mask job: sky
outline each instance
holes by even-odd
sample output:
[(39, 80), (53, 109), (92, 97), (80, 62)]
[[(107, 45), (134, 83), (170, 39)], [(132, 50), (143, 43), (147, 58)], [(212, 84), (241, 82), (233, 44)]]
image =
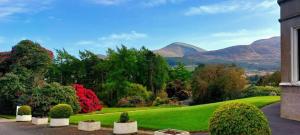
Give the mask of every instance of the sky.
[(98, 54), (105, 54), (108, 48), (115, 48), (123, 44), (129, 47), (139, 48), (144, 46), (152, 50), (158, 49), (174, 42), (182, 42), (194, 45), (207, 50), (214, 50), (224, 48), (235, 45), (246, 45), (258, 39), (268, 38), (280, 35), (279, 18), (279, 7), (276, 0), (0, 0), (0, 52), (9, 50), (20, 41), (24, 39), (29, 39), (39, 43), (43, 46), (51, 50), (60, 49), (65, 49), (70, 53), (77, 56), (79, 50), (89, 50)]

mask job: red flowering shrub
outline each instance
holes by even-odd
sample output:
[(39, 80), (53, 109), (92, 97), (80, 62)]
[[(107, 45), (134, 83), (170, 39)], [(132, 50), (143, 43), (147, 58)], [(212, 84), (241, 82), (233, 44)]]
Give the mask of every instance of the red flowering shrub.
[(79, 103), (80, 101), (81, 111), (82, 113), (86, 113), (101, 110), (102, 108), (102, 107), (98, 98), (94, 92), (92, 90), (84, 88), (84, 86), (79, 84), (73, 84), (73, 86), (76, 91), (76, 93), (78, 97)]

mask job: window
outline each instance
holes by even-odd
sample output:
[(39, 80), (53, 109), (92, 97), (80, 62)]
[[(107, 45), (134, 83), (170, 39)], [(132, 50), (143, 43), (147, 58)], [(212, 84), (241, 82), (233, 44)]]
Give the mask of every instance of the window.
[(300, 54), (300, 27), (294, 27), (296, 28), (292, 28), (291, 37), (291, 69), (291, 79), (292, 83), (296, 83), (300, 85)]

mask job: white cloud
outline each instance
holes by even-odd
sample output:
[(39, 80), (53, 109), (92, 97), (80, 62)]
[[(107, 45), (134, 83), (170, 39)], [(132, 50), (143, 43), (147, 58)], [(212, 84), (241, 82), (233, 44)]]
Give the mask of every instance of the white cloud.
[(208, 14), (214, 14), (225, 13), (241, 11), (271, 11), (278, 10), (278, 8), (277, 4), (275, 0), (261, 0), (257, 1), (251, 0), (245, 1), (247, 0), (231, 0), (223, 2), (220, 3), (207, 5), (203, 5), (196, 7), (190, 7), (184, 14), (187, 16), (197, 15)]
[(110, 41), (108, 40), (112, 41), (110, 40), (115, 41), (127, 41), (134, 40), (142, 38), (146, 38), (147, 36), (147, 34), (141, 33), (139, 33), (135, 31), (131, 31), (130, 33), (126, 33), (112, 34), (108, 36), (100, 37), (99, 40), (104, 41)]
[(92, 45), (96, 43), (97, 42), (86, 40), (83, 40), (79, 41), (75, 44), (80, 45)]
[(53, 0), (42, 0), (44, 1), (38, 0), (0, 0), (0, 19), (6, 18), (17, 14), (28, 13), (33, 13), (38, 12), (47, 8), (52, 1)]
[(82, 40), (75, 43), (82, 46), (82, 45), (86, 46), (87, 45), (97, 47), (109, 47), (116, 46), (122, 44), (127, 44), (131, 42), (133, 42), (140, 39), (147, 38), (148, 36), (148, 35), (144, 33), (140, 33), (135, 31), (132, 31), (128, 33), (117, 33), (111, 34), (107, 36), (103, 36), (98, 38), (99, 39), (93, 40)]

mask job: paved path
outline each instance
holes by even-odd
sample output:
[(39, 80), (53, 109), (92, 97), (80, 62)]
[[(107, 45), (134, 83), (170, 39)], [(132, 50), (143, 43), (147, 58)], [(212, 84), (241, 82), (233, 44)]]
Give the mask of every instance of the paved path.
[(287, 119), (280, 118), (280, 104), (278, 103), (276, 104), (270, 105), (262, 109), (265, 114), (267, 117), (270, 123), (270, 126), (272, 130), (272, 135), (300, 135), (300, 122), (291, 120), (287, 120)]

